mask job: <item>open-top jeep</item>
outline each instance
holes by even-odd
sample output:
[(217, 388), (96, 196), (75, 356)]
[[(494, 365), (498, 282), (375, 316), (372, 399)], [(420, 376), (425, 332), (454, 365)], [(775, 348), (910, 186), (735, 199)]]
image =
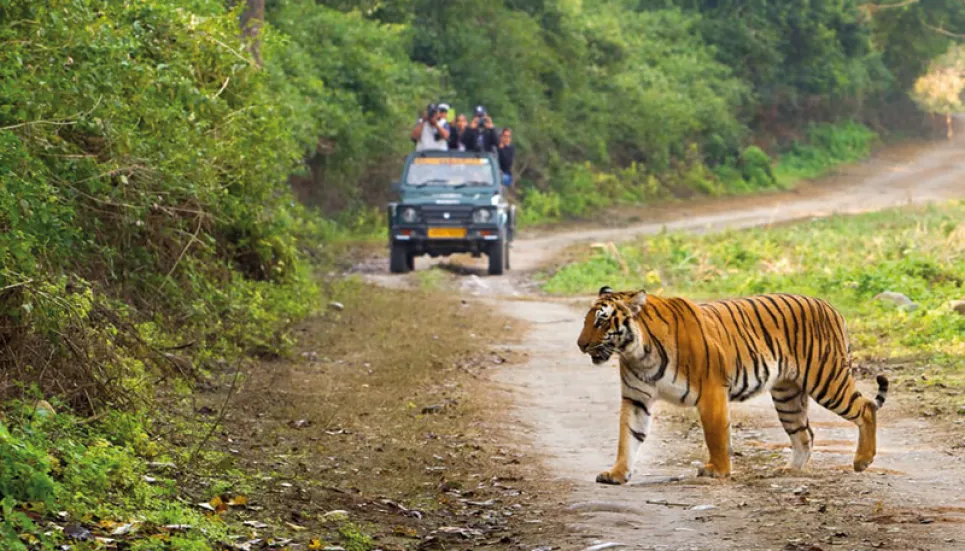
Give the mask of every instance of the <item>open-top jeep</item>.
[(509, 244), (513, 239), (515, 223), (515, 207), (508, 203), (501, 184), (497, 158), (490, 153), (447, 151), (422, 151), (412, 153), (407, 157), (400, 182), (393, 183), (393, 189), (400, 193), (400, 202), (388, 204), (388, 218), (391, 273), (404, 273), (414, 268), (414, 257), (428, 254), (432, 257), (448, 256), (454, 253), (469, 253), (476, 257), (486, 254), (489, 261), (488, 274), (499, 275), (509, 268)]

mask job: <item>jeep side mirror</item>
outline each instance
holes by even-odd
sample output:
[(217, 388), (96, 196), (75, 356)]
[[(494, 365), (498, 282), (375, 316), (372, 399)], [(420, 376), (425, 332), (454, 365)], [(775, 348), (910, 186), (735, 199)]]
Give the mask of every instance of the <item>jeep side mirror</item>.
[(395, 181), (391, 183), (391, 190), (394, 192), (401, 192), (402, 186), (401, 187), (401, 182), (397, 181)]

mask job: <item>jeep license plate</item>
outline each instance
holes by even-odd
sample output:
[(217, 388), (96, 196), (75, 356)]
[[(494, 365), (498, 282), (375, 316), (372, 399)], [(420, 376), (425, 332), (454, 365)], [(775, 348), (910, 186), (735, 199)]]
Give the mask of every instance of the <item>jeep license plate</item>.
[(467, 232), (465, 228), (428, 228), (428, 238), (447, 239), (454, 239), (465, 238)]

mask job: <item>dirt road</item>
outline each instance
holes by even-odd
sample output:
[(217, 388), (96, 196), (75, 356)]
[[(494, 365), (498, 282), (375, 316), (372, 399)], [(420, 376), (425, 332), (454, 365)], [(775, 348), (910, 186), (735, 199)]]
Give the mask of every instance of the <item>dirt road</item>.
[[(539, 296), (527, 276), (550, 261), (565, 247), (581, 241), (617, 241), (663, 230), (707, 231), (752, 226), (839, 213), (854, 213), (907, 204), (965, 197), (965, 163), (961, 162), (964, 145), (958, 142), (894, 149), (799, 192), (656, 210), (644, 216), (655, 221), (624, 228), (589, 229), (538, 236), (523, 235), (512, 250), (514, 270), (510, 277), (485, 278), (481, 263), (455, 282), (468, 294), (480, 296), (507, 314), (530, 323), (532, 328), (522, 347), (529, 357), (528, 365), (502, 369), (497, 378), (517, 394), (515, 415), (532, 443), (546, 458), (547, 478), (567, 481), (573, 489), (568, 498), (574, 532), (547, 544), (579, 550), (598, 543), (616, 542), (631, 550), (698, 550), (965, 549), (965, 462), (954, 446), (963, 442), (963, 425), (942, 425), (903, 415), (903, 401), (912, 399), (896, 387), (880, 414), (879, 455), (872, 469), (859, 475), (849, 469), (857, 435), (856, 428), (817, 406), (810, 407), (817, 440), (809, 474), (790, 476), (777, 471), (789, 458), (789, 443), (767, 396), (733, 406), (735, 473), (730, 481), (696, 479), (694, 463), (704, 459), (702, 433), (693, 411), (661, 404), (655, 413), (654, 427), (638, 461), (632, 485), (619, 487), (594, 484), (595, 474), (610, 467), (616, 450), (619, 380), (614, 364), (596, 368), (577, 351), (576, 340), (588, 300), (556, 300)], [(372, 273), (374, 282), (396, 286), (406, 279)]]

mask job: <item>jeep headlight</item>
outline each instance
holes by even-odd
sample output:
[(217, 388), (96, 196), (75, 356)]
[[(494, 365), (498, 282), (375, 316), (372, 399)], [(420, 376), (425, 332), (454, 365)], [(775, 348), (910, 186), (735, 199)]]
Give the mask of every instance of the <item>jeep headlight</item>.
[(419, 218), (419, 214), (416, 208), (412, 207), (406, 207), (402, 208), (399, 216), (403, 222), (411, 224), (417, 222)]
[(493, 210), (488, 208), (484, 208), (482, 209), (478, 209), (473, 212), (473, 222), (477, 224), (484, 224), (492, 222), (494, 217), (493, 214)]

